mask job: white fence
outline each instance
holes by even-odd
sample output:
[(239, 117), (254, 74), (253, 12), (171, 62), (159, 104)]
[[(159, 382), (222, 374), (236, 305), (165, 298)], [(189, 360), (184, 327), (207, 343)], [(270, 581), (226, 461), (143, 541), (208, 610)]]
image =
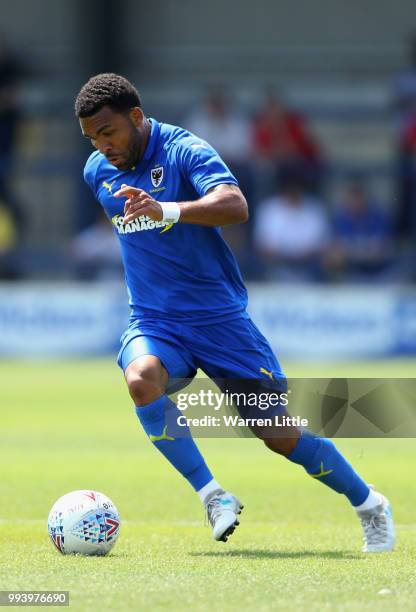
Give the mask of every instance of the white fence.
[[(314, 286), (286, 287), (271, 285), (251, 285), (249, 289), (249, 310), (255, 322), (268, 339), (279, 356), (298, 358), (314, 358), (381, 357), (402, 354), (416, 354), (416, 290), (406, 288), (318, 287)], [(127, 297), (124, 287), (119, 285), (49, 284), (2, 284), (0, 288), (0, 357), (42, 357), (98, 355), (115, 353), (118, 348), (119, 338), (126, 325), (128, 317)]]

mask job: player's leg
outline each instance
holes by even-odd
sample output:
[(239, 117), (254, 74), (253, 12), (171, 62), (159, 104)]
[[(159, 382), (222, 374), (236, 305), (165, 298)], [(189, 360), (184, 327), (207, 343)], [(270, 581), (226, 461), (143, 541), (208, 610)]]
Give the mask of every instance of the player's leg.
[(130, 341), (121, 356), (121, 362), (130, 395), (134, 403), (137, 416), (150, 440), (154, 445), (187, 480), (196, 491), (200, 491), (213, 479), (212, 475), (191, 436), (185, 431), (178, 438), (173, 430), (176, 419), (180, 414), (175, 404), (169, 398), (166, 393), (169, 376), (167, 369), (162, 365), (161, 358), (169, 365), (174, 362), (175, 374), (191, 372), (177, 351), (169, 347), (167, 343), (144, 337), (140, 337)]
[[(263, 433), (262, 438), (269, 449), (304, 467), (305, 471), (316, 480), (320, 481), (338, 493), (344, 494), (354, 507), (363, 523), (366, 543), (365, 550), (374, 551), (391, 550), (394, 544), (394, 531), (389, 503), (384, 497), (372, 490), (340, 452), (332, 441), (291, 426), (274, 428), (271, 435)], [(246, 379), (255, 378), (257, 385), (262, 375), (267, 381), (268, 385), (274, 380), (281, 381), (283, 377), (282, 369), (269, 344), (251, 320), (243, 318), (227, 322), (225, 326), (206, 326), (199, 332), (207, 338), (199, 357), (202, 361), (201, 367), (213, 378)], [(220, 353), (216, 347), (218, 342), (222, 343), (223, 349)], [(286, 412), (280, 406), (279, 411), (282, 416)], [(204, 344), (200, 338), (199, 345)]]
[[(136, 413), (147, 435), (154, 445), (179, 472), (184, 476), (194, 489), (207, 509), (217, 507), (215, 502), (219, 491), (223, 491), (207, 466), (187, 427), (182, 425), (178, 427), (178, 418), (181, 414), (174, 402), (170, 400), (166, 392), (170, 379), (191, 378), (195, 372), (191, 359), (187, 354), (184, 358), (179, 347), (174, 347), (167, 342), (153, 337), (140, 336), (129, 339), (120, 352), (119, 363), (123, 369), (128, 389), (136, 408)], [(226, 541), (227, 536), (233, 531), (236, 520), (234, 509), (221, 506), (220, 511), (215, 512), (216, 517), (213, 534), (215, 539)]]
[[(305, 470), (310, 476), (328, 486), (337, 492), (345, 495), (355, 510), (362, 524), (364, 535), (364, 541), (363, 552), (383, 552), (390, 551), (394, 548), (395, 540), (395, 531), (390, 503), (383, 495), (370, 488), (338, 449), (332, 441), (305, 431), (302, 431), (294, 449), (289, 454), (281, 453), (289, 460), (304, 467)], [(269, 440), (264, 440), (267, 446), (274, 450)]]

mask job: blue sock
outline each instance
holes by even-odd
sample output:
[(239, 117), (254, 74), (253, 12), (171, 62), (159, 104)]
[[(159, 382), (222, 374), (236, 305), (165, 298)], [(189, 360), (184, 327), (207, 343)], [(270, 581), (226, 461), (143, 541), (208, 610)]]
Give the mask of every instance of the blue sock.
[(363, 503), (368, 496), (370, 490), (367, 484), (363, 481), (350, 464), (337, 449), (332, 441), (328, 439), (315, 436), (307, 432), (302, 432), (301, 436), (295, 448), (287, 458), (293, 462), (302, 465), (308, 474), (322, 482), (337, 492), (346, 495), (353, 506), (357, 506)]
[(165, 395), (144, 407), (136, 407), (136, 413), (146, 433), (155, 446), (168, 460), (189, 482), (196, 492), (213, 479), (212, 475), (206, 464), (191, 435), (189, 428), (184, 426), (178, 426), (176, 419), (182, 414), (174, 403)]

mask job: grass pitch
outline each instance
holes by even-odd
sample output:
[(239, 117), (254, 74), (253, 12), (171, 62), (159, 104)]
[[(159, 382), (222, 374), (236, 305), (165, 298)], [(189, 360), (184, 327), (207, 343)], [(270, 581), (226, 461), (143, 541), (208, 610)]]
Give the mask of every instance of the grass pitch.
[[(261, 443), (253, 439), (199, 440), (199, 445), (218, 480), (245, 502), (241, 524), (227, 544), (212, 542), (209, 528), (204, 528), (201, 504), (186, 482), (154, 450), (138, 424), (119, 371), (112, 361), (96, 361), (29, 363), (17, 362), (0, 364), (0, 590), (69, 590), (71, 610), (175, 610), (186, 607), (196, 610), (300, 610), (408, 610), (416, 607), (416, 494), (414, 484), (416, 449), (414, 440), (344, 440), (337, 443), (363, 476), (392, 498), (398, 533), (397, 551), (390, 555), (366, 556), (361, 553), (361, 532), (357, 519), (344, 498), (304, 475), (303, 470), (266, 450)], [(85, 488), (101, 490), (115, 501), (122, 518), (122, 533), (110, 556), (103, 558), (62, 557), (53, 547), (47, 536), (46, 519), (53, 502), (65, 492)], [(416, 363), (410, 361), (331, 366), (285, 366), (288, 375), (414, 377)]]

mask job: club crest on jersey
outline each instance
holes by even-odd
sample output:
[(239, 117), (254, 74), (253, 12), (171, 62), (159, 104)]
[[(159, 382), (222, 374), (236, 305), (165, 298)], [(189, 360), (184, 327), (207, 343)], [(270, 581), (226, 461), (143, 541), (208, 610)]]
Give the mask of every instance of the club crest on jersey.
[(157, 188), (162, 183), (164, 174), (164, 170), (163, 166), (155, 166), (157, 167), (151, 169), (151, 180), (154, 187)]

